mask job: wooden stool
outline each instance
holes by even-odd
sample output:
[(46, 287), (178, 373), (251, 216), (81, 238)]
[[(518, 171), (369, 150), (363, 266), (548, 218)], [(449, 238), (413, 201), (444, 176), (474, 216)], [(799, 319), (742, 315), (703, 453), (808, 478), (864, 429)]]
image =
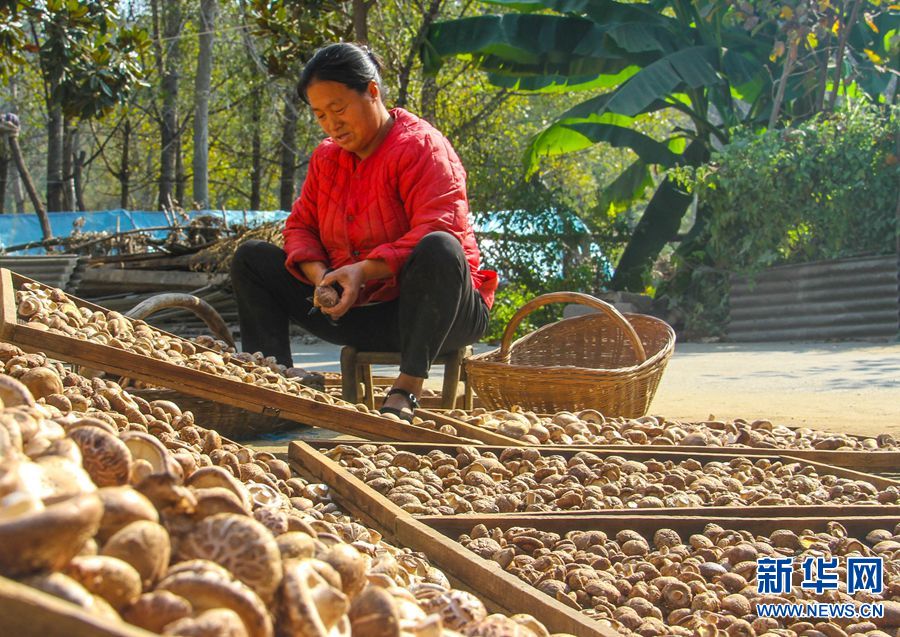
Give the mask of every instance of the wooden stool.
[[(342, 398), (353, 403), (363, 402), (371, 409), (375, 408), (371, 364), (393, 365), (400, 365), (400, 352), (362, 352), (351, 346), (343, 346), (341, 352)], [(471, 345), (458, 350), (439, 355), (434, 364), (444, 364), (444, 373), (442, 389), (442, 408), (451, 410), (455, 407), (459, 380), (463, 379), (466, 385), (464, 409), (472, 409), (472, 394), (464, 377), (463, 359), (472, 354)]]

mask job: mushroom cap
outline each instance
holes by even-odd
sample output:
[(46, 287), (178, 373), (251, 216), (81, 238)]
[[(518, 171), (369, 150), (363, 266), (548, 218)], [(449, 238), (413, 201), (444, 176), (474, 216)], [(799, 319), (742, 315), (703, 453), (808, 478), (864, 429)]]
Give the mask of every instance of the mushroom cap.
[(188, 617), (180, 619), (166, 626), (163, 631), (162, 635), (176, 635), (180, 637), (248, 637), (248, 633), (240, 617), (235, 611), (225, 608), (209, 609), (194, 617)]
[[(506, 616), (501, 614), (492, 614), (477, 622), (471, 624), (465, 627), (464, 635), (468, 636), (489, 637), (538, 637), (538, 633), (531, 629), (531, 627), (521, 624)], [(543, 634), (548, 635), (545, 628)]]
[(0, 406), (6, 408), (24, 405), (32, 407), (35, 403), (34, 398), (26, 386), (21, 382), (5, 374), (0, 374)]
[(141, 578), (137, 571), (129, 564), (114, 557), (99, 555), (77, 556), (72, 559), (65, 569), (65, 573), (81, 584), (91, 593), (104, 599), (118, 612), (135, 602), (141, 594)]
[(91, 604), (91, 594), (79, 583), (61, 572), (52, 572), (28, 576), (19, 581), (28, 586), (67, 601), (78, 606), (85, 607)]
[(322, 559), (338, 572), (341, 578), (341, 589), (351, 599), (358, 594), (365, 588), (368, 581), (366, 575), (368, 568), (368, 560), (350, 544), (340, 543), (327, 550)]
[(249, 512), (251, 507), (251, 501), (250, 496), (245, 486), (229, 471), (219, 466), (202, 467), (193, 472), (185, 481), (186, 486), (196, 489), (219, 487), (225, 488), (234, 492), (240, 500), (244, 509)]
[(19, 347), (9, 343), (0, 341), (0, 362), (6, 363), (7, 362), (14, 357), (23, 355), (24, 353)]
[(113, 534), (101, 549), (101, 555), (115, 557), (128, 563), (138, 572), (144, 587), (149, 588), (166, 572), (171, 556), (171, 543), (167, 530), (156, 522), (149, 520), (138, 520), (125, 526)]
[(320, 285), (315, 287), (313, 303), (315, 307), (332, 308), (339, 302), (340, 297), (336, 289), (330, 285)]
[(85, 493), (51, 505), (41, 510), (27, 513), (0, 522), (0, 574), (14, 577), (43, 570), (59, 570), (75, 556), (98, 529), (102, 514), (102, 504), (96, 493)]
[(40, 366), (26, 370), (19, 378), (20, 382), (27, 387), (34, 399), (45, 398), (54, 394), (61, 394), (63, 391), (63, 384), (58, 374), (54, 370), (44, 366)]
[(131, 486), (114, 486), (99, 489), (98, 493), (103, 503), (104, 511), (97, 537), (101, 543), (106, 542), (112, 535), (132, 522), (143, 520), (159, 522), (159, 514), (149, 499)]
[(132, 466), (132, 455), (125, 443), (116, 436), (99, 427), (81, 426), (68, 430), (68, 436), (78, 444), (82, 454), (82, 464), (97, 486), (103, 487), (124, 485), (128, 483)]
[[(435, 613), (440, 614), (444, 625), (453, 630), (461, 629), (470, 623), (479, 622), (487, 616), (487, 612), (482, 602), (473, 594), (457, 589), (450, 589), (438, 595), (429, 594), (421, 595), (417, 592), (416, 597), (419, 604), (427, 613)], [(429, 590), (424, 586), (419, 586), (423, 592)]]
[(192, 614), (192, 606), (187, 600), (168, 591), (162, 590), (143, 594), (129, 607), (122, 614), (123, 619), (127, 622), (155, 633), (160, 633), (165, 626), (181, 618), (188, 617)]
[(95, 493), (97, 489), (86, 471), (80, 466), (65, 456), (45, 455), (35, 459), (33, 464), (39, 471), (39, 495), (45, 505), (64, 501), (74, 496), (84, 493)]
[(279, 535), (275, 539), (283, 561), (290, 559), (302, 559), (315, 557), (315, 541), (312, 536), (304, 532), (298, 531), (292, 531)]
[(247, 515), (248, 511), (243, 505), (238, 495), (233, 491), (224, 487), (206, 487), (192, 490), (197, 499), (197, 503), (193, 517), (198, 520), (220, 513), (230, 513)]
[(114, 621), (120, 617), (103, 599), (92, 594), (80, 584), (63, 573), (54, 572), (30, 576), (22, 580), (23, 584), (74, 604), (94, 616)]
[(282, 585), (279, 591), (279, 602), (277, 611), (279, 635), (329, 635), (331, 630), (337, 627), (348, 611), (350, 606), (348, 599), (330, 579), (339, 581), (330, 566), (318, 560), (307, 559), (305, 560), (292, 560), (286, 565)]
[(120, 433), (120, 438), (130, 452), (134, 461), (143, 460), (149, 462), (153, 469), (153, 473), (167, 473), (169, 469), (168, 453), (164, 445), (156, 438), (150, 434), (133, 430)]
[(168, 414), (173, 418), (182, 415), (182, 411), (178, 405), (171, 401), (165, 400), (155, 400), (150, 403), (151, 407), (158, 407), (164, 412)]
[(231, 579), (227, 573), (218, 573), (212, 570), (195, 570), (191, 569), (169, 574), (161, 581), (156, 590), (165, 590), (189, 600), (196, 612), (217, 608), (229, 608), (238, 614), (243, 622), (249, 637), (272, 637), (273, 631), (271, 619), (263, 602), (249, 587), (238, 581)]
[(398, 612), (393, 596), (380, 587), (369, 585), (354, 599), (349, 610), (349, 616), (353, 634), (371, 637), (401, 637)]
[(225, 567), (238, 579), (252, 588), (266, 602), (271, 600), (281, 580), (282, 566), (280, 554), (273, 535), (261, 524), (248, 516), (223, 513), (204, 518), (179, 544), (179, 559), (208, 559)]

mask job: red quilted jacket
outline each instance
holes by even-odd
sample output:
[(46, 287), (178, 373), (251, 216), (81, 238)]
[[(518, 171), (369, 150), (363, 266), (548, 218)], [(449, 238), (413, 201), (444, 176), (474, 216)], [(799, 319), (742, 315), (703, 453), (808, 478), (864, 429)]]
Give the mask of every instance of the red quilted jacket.
[(480, 255), (468, 216), (465, 169), (449, 142), (427, 122), (398, 107), (390, 111), (396, 122), (378, 148), (364, 160), (342, 149), (328, 137), (314, 151), (300, 196), (295, 202), (283, 229), (287, 269), (300, 280), (309, 283), (297, 264), (308, 261), (322, 261), (334, 268), (367, 259), (383, 259), (394, 274), (392, 278), (369, 281), (356, 304), (392, 300), (398, 296), (397, 276), (418, 241), (429, 232), (440, 230), (453, 234), (460, 240), (470, 266), (473, 284), (491, 308), (497, 284), (496, 272), (479, 269)]

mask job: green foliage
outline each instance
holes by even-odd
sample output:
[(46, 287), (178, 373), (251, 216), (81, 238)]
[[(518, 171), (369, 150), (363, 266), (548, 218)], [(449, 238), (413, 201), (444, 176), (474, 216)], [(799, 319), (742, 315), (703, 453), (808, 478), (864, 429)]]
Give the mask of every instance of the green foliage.
[(60, 104), (67, 116), (88, 119), (106, 114), (115, 106), (123, 101), (127, 95), (141, 80), (142, 71), (138, 55), (149, 43), (146, 30), (117, 25), (117, 3), (111, 0), (84, 2), (71, 2), (67, 0), (48, 0), (28, 7), (24, 12), (36, 34), (39, 60), (43, 76), (51, 92), (50, 97), (53, 103)]
[(24, 9), (32, 3), (19, 0), (1, 0), (0, 5), (0, 80), (4, 80), (13, 75), (19, 66), (25, 63), (24, 49), (27, 45), (27, 37), (25, 32)]
[[(510, 283), (499, 288), (495, 296), (494, 304), (492, 308), (488, 330), (482, 339), (488, 342), (495, 343), (499, 342), (507, 325), (518, 309), (536, 295), (525, 285), (518, 283)], [(519, 334), (535, 329), (534, 314), (525, 317), (520, 325)]]
[[(619, 209), (643, 198), (649, 186), (672, 190), (672, 184), (651, 179), (651, 169), (683, 164), (698, 165), (714, 143), (728, 143), (727, 131), (740, 123), (752, 126), (809, 116), (822, 109), (825, 91), (883, 93), (897, 64), (898, 9), (876, 1), (818, 2), (814, 0), (777, 0), (755, 3), (714, 0), (689, 3), (673, 0), (650, 3), (606, 0), (486, 0), (490, 4), (515, 12), (477, 16), (433, 24), (421, 53), (426, 69), (435, 73), (446, 60), (454, 57), (477, 63), (494, 85), (517, 89), (550, 92), (604, 90), (562, 113), (531, 138), (524, 156), (526, 173), (538, 171), (547, 158), (583, 150), (597, 143), (633, 149), (638, 159), (599, 195), (602, 207)], [(683, 217), (690, 199), (659, 191), (650, 203), (618, 265), (612, 286), (618, 289), (641, 289), (651, 264)], [(673, 127), (659, 138), (645, 134), (639, 127), (647, 119), (660, 113), (683, 115), (689, 125)], [(686, 152), (689, 140), (705, 145), (690, 157)]]
[(698, 195), (701, 204), (709, 208), (709, 255), (717, 266), (747, 272), (779, 262), (824, 259), (871, 253), (892, 253), (896, 244), (896, 215), (900, 174), (900, 109), (885, 110), (876, 106), (860, 104), (829, 117), (823, 116), (784, 130), (758, 133), (745, 129), (734, 131), (732, 142), (714, 154), (710, 162), (698, 168), (683, 167), (673, 172), (682, 184)]
[[(595, 293), (607, 284), (611, 273), (611, 264), (606, 256), (613, 241), (612, 234), (595, 234), (588, 232), (583, 223), (571, 211), (564, 208), (549, 207), (545, 209), (501, 211), (478, 215), (480, 222), (478, 235), (485, 268), (497, 270), (501, 283), (489, 330), (485, 338), (492, 341), (499, 339), (513, 312), (531, 298), (549, 292), (568, 290)], [(527, 323), (518, 331), (519, 335), (559, 318), (563, 307), (551, 305), (541, 308), (528, 316)]]

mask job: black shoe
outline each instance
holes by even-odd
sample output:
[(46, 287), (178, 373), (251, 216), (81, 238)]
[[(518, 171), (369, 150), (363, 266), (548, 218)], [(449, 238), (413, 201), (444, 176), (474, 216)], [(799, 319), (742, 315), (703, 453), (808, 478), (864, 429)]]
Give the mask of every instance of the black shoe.
[[(419, 404), (415, 395), (402, 389), (396, 388), (392, 388), (385, 394), (385, 400), (390, 396), (394, 394), (400, 394), (407, 402), (412, 412), (419, 408)], [(412, 424), (413, 417), (413, 413), (408, 412), (392, 407), (386, 407), (382, 406), (378, 411), (383, 414), (391, 414), (395, 415), (402, 420)]]

